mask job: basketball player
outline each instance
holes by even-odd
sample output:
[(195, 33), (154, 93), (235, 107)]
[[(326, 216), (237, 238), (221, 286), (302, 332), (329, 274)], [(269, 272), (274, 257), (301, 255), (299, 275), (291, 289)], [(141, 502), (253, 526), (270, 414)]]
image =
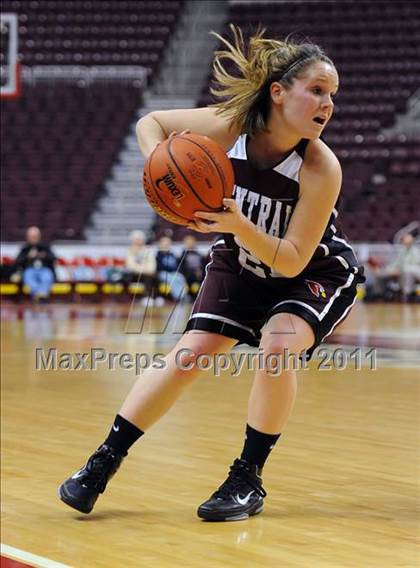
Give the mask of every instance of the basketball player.
[[(106, 439), (83, 468), (60, 486), (59, 495), (64, 502), (82, 512), (89, 513), (130, 448), (174, 403), (200, 373), (195, 365), (187, 371), (176, 364), (176, 354), (187, 347), (194, 354), (185, 363), (194, 361), (199, 354), (225, 353), (239, 342), (259, 347), (264, 354), (300, 354), (306, 350), (308, 356), (348, 313), (355, 301), (357, 283), (363, 281), (362, 269), (336, 223), (337, 212), (335, 208), (341, 185), (341, 170), (337, 158), (320, 137), (333, 113), (333, 100), (338, 88), (338, 76), (334, 65), (318, 46), (265, 39), (260, 31), (246, 43), (239, 29), (232, 26), (233, 42), (220, 38), (226, 49), (215, 54), (214, 71), (218, 87), (212, 91), (222, 102), (207, 108), (153, 112), (139, 121), (137, 130), (140, 148), (146, 159), (156, 146), (171, 134), (185, 129), (211, 137), (228, 151), (235, 173), (234, 199), (225, 199), (225, 210), (220, 213), (197, 213), (191, 228), (198, 231), (224, 233), (213, 247), (212, 258), (183, 336), (166, 358), (166, 370), (150, 369), (138, 379), (122, 406)], [(226, 480), (198, 510), (199, 518), (214, 521), (239, 520), (261, 512), (265, 495), (261, 475), (264, 464), (286, 425), (296, 397), (296, 371), (285, 370), (275, 379), (267, 368), (256, 371), (249, 399), (245, 441), (240, 457), (234, 460)], [(234, 74), (223, 64), (227, 59), (237, 67)]]

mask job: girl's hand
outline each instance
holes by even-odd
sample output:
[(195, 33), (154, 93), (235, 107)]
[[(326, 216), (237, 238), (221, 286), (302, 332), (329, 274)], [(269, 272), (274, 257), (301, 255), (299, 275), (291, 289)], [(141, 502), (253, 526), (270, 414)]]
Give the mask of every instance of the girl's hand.
[(186, 129), (179, 133), (177, 131), (173, 131), (169, 134), (168, 139), (169, 139), (179, 134), (180, 135), (188, 134), (192, 132), (188, 129)]
[(189, 228), (202, 233), (209, 233), (213, 232), (240, 234), (249, 222), (239, 209), (234, 199), (225, 198), (223, 201), (224, 211), (216, 213), (210, 212), (196, 212), (195, 217), (196, 219), (188, 224)]
[(182, 135), (191, 133), (191, 131), (187, 129), (179, 133), (176, 131), (172, 131), (167, 138), (157, 143), (154, 149), (156, 149), (159, 145), (168, 140), (179, 134)]

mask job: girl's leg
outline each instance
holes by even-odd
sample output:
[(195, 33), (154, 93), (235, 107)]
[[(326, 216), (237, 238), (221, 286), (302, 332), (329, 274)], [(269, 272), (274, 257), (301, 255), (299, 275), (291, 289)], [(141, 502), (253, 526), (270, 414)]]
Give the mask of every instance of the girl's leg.
[(183, 336), (176, 346), (166, 357), (164, 369), (149, 369), (137, 380), (123, 404), (105, 441), (89, 459), (85, 466), (61, 485), (59, 489), (59, 497), (68, 505), (84, 513), (90, 513), (100, 493), (104, 491), (109, 480), (116, 472), (129, 448), (147, 429), (169, 410), (185, 389), (199, 376), (200, 372), (196, 364), (196, 357), (202, 353), (209, 355), (230, 350), (237, 340), (208, 332), (190, 331)]
[(270, 374), (268, 369), (257, 370), (249, 398), (248, 411), (248, 420), (244, 447), (240, 459), (236, 459), (230, 469), (229, 476), (219, 489), (205, 502), (198, 508), (198, 516), (206, 520), (218, 521), (223, 520), (242, 520), (259, 513), (263, 508), (263, 498), (267, 495), (262, 486), (261, 471), (264, 463), (286, 424), (292, 409), (296, 394), (296, 371), (286, 367), (288, 356), (292, 356), (312, 346), (315, 338), (312, 329), (303, 319), (291, 314), (277, 314), (271, 318), (264, 330), (260, 346), (263, 352), (265, 362), (270, 355), (272, 361), (281, 363), (277, 367), (283, 369), (279, 375)]
[(120, 410), (119, 414), (143, 431), (147, 429), (166, 413), (188, 386), (199, 376), (200, 372), (195, 365), (190, 370), (183, 370), (182, 366), (188, 366), (196, 360), (197, 356), (203, 353), (211, 356), (216, 353), (227, 352), (236, 344), (237, 340), (211, 333), (198, 331), (193, 331), (185, 334), (174, 348), (165, 358), (165, 369), (149, 369), (136, 381)]
[(270, 374), (268, 369), (257, 370), (255, 376), (248, 403), (248, 424), (256, 430), (269, 434), (279, 434), (285, 426), (291, 413), (296, 395), (296, 372), (293, 368), (293, 362), (303, 350), (310, 348), (313, 344), (315, 339), (313, 330), (305, 320), (293, 314), (282, 313), (276, 315), (271, 318), (264, 330), (260, 346), (263, 351), (265, 362), (270, 355), (274, 361), (280, 363), (281, 372), (277, 375)]

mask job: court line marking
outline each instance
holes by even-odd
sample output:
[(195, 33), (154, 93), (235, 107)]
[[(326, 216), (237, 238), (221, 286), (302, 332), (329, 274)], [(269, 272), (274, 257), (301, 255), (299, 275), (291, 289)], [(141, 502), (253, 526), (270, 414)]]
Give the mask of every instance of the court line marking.
[(47, 558), (30, 553), (23, 550), (12, 547), (6, 544), (1, 543), (0, 546), (1, 550), (1, 554), (12, 559), (20, 561), (29, 563), (38, 568), (71, 568), (70, 566), (51, 560)]

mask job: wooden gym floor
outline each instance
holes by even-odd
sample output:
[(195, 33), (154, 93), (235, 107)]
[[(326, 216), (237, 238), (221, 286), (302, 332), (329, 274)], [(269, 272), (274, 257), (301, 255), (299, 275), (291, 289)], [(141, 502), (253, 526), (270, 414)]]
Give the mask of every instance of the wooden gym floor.
[[(179, 568), (254, 567), (277, 568), (414, 568), (420, 566), (417, 544), (419, 524), (418, 434), (419, 430), (420, 305), (368, 305), (359, 303), (328, 346), (347, 352), (357, 346), (376, 350), (378, 370), (371, 370), (368, 358), (360, 371), (349, 359), (346, 370), (319, 371), (319, 359), (299, 374), (299, 396), (288, 427), (265, 468), (264, 484), (268, 492), (264, 513), (247, 521), (217, 524), (200, 522), (194, 509), (224, 480), (229, 465), (241, 448), (252, 372), (246, 371), (236, 378), (226, 372), (218, 379), (208, 371), (152, 430), (136, 445), (90, 516), (79, 515), (59, 501), (55, 493), (60, 482), (79, 468), (106, 435), (112, 419), (135, 378), (133, 370), (35, 371), (35, 348), (55, 347), (61, 352), (88, 352), (93, 346), (118, 353), (167, 351), (176, 340), (175, 328), (180, 329), (189, 309), (182, 305), (174, 328), (152, 335), (146, 325), (139, 335), (144, 307), (130, 312), (126, 306), (42, 306), (33, 308), (4, 305), (2, 313), (2, 541), (6, 546), (2, 553), (33, 566), (70, 566), (80, 568)], [(162, 307), (149, 317), (153, 330), (162, 331), (170, 310)]]

